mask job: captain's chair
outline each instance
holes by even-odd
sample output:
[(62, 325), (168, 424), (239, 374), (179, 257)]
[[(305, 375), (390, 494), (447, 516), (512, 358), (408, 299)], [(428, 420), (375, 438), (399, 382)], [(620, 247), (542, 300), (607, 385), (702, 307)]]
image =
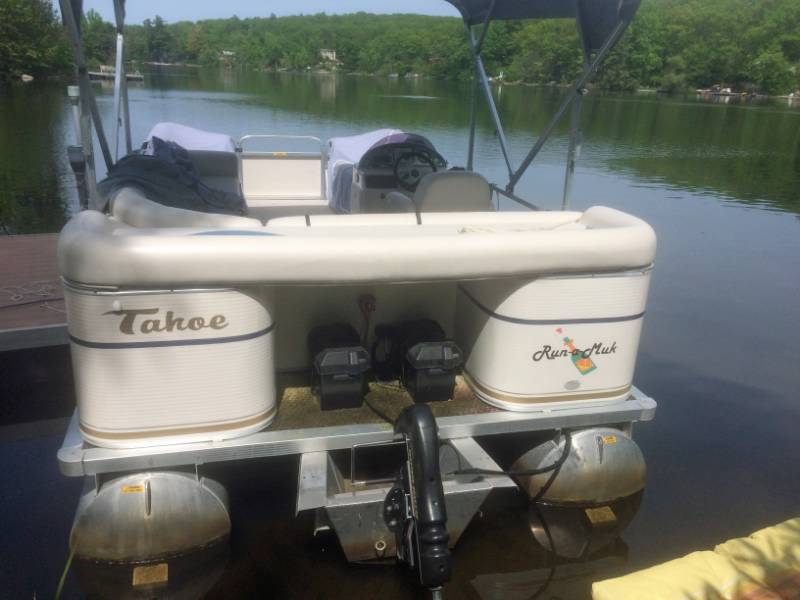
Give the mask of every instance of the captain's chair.
[(475, 172), (450, 170), (434, 172), (429, 174), (422, 178), (414, 194), (413, 202), (420, 213), (431, 212), (478, 212), (493, 211), (493, 207), (490, 187), (485, 178)]

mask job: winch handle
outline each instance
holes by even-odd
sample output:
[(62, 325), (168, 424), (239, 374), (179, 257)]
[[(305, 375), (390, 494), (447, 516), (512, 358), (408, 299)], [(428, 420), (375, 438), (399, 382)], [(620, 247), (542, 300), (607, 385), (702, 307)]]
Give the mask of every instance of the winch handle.
[(424, 404), (415, 404), (405, 409), (395, 422), (395, 431), (404, 435), (407, 444), (412, 500), (412, 511), (415, 522), (416, 536), (416, 565), (421, 585), (432, 589), (439, 588), (451, 578), (451, 557), (448, 545), (447, 519), (444, 494), (439, 465), (439, 447), (438, 430), (434, 416), (429, 406)]

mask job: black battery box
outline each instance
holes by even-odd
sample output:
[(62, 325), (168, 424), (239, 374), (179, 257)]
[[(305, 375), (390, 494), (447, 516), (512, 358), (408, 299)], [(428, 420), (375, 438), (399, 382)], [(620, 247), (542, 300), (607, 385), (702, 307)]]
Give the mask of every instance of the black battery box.
[(319, 394), (321, 410), (332, 410), (344, 408), (356, 408), (362, 406), (364, 397), (368, 389), (366, 373), (370, 368), (370, 355), (361, 344), (358, 334), (351, 325), (342, 323), (315, 327), (308, 335), (308, 345), (312, 360), (312, 384)]
[(397, 355), (400, 361), (400, 371), (403, 384), (416, 403), (423, 403), (448, 400), (452, 398), (455, 384), (455, 377), (463, 361), (462, 352), (456, 343), (445, 338), (444, 332), (438, 322), (428, 319), (403, 322), (395, 328), (396, 333)]

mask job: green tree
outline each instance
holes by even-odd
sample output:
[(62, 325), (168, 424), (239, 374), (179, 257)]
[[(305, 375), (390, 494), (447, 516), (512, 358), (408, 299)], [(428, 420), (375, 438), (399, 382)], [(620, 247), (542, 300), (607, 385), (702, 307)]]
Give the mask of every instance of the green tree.
[(66, 71), (70, 64), (70, 51), (63, 31), (49, 0), (0, 0), (0, 79), (20, 76), (22, 74), (31, 74), (35, 76)]
[[(136, 60), (165, 61), (197, 61), (209, 65), (220, 65), (220, 53), (226, 50), (225, 64), (239, 67), (304, 70), (321, 67), (320, 48), (336, 50), (339, 71), (408, 75), (413, 73), (436, 78), (467, 79), (472, 76), (471, 56), (461, 19), (406, 14), (378, 15), (359, 13), (344, 15), (314, 15), (244, 19), (232, 18), (167, 24), (159, 17), (126, 28), (128, 58)], [(735, 88), (783, 94), (800, 82), (800, 0), (644, 0), (628, 31), (594, 81), (602, 89), (631, 90), (643, 86), (679, 90), (724, 83)], [(572, 81), (583, 67), (574, 19), (493, 22), (482, 46), (484, 61), (490, 76), (505, 72), (507, 80), (562, 84)], [(91, 12), (86, 18), (87, 50), (91, 58), (105, 62), (113, 52), (113, 27)], [(50, 3), (39, 0), (0, 0), (0, 10), (27, 10), (27, 6), (46, 6), (52, 19)], [(6, 46), (13, 35), (5, 35), (0, 44)], [(10, 20), (1, 19), (0, 28)]]
[(109, 64), (113, 62), (115, 51), (115, 27), (110, 23), (104, 21), (100, 15), (93, 9), (88, 11), (83, 20), (81, 28), (81, 35), (84, 49), (88, 62), (94, 66), (102, 64)]
[(143, 24), (145, 35), (145, 44), (148, 61), (156, 62), (166, 62), (171, 59), (173, 50), (173, 37), (165, 22), (158, 14), (153, 21), (146, 19)]
[(780, 50), (770, 49), (759, 54), (750, 64), (748, 70), (751, 79), (759, 90), (769, 94), (784, 94), (790, 91), (797, 82), (793, 68)]

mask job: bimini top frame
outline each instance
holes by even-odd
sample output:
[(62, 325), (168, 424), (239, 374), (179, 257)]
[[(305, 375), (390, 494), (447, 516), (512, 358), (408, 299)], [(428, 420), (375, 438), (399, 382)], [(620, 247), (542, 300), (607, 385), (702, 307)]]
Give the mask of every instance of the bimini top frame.
[[(92, 136), (92, 124), (95, 129), (103, 158), (107, 169), (111, 169), (119, 154), (119, 129), (124, 128), (126, 153), (131, 153), (132, 147), (127, 82), (124, 66), (124, 36), (125, 0), (113, 0), (115, 16), (116, 42), (116, 54), (114, 90), (114, 102), (113, 153), (108, 143), (91, 86), (81, 35), (81, 24), (83, 20), (83, 0), (58, 0), (63, 22), (73, 46), (79, 91), (77, 117), (81, 148), (86, 177), (79, 181), (79, 192), (82, 199), (88, 195), (88, 206), (98, 209), (101, 205), (96, 188), (96, 176)], [(85, 184), (85, 190), (80, 189)]]
[[(496, 131), (508, 172), (508, 182), (504, 189), (493, 185), (494, 191), (529, 207), (534, 207), (514, 194), (515, 187), (569, 108), (573, 107), (569, 146), (562, 202), (562, 207), (566, 208), (581, 136), (579, 126), (581, 99), (585, 92), (585, 87), (621, 38), (639, 6), (640, 0), (449, 0), (462, 14), (475, 65), (474, 81), (470, 117), (470, 127), (467, 169), (473, 169), (476, 95), (479, 87), (486, 100)], [(583, 53), (583, 71), (571, 88), (546, 127), (518, 167), (514, 168), (507, 140), (493, 96), (481, 55), (482, 46), (492, 20), (534, 19), (532, 18), (575, 18)], [(473, 29), (475, 25), (481, 25), (477, 39)]]
[[(562, 205), (566, 209), (575, 162), (580, 148), (580, 133), (579, 124), (581, 101), (586, 86), (622, 36), (639, 6), (641, 0), (447, 0), (459, 11), (463, 19), (475, 66), (470, 115), (470, 126), (467, 169), (473, 170), (474, 154), (476, 96), (481, 89), (495, 127), (508, 173), (508, 181), (504, 188), (493, 184), (494, 191), (530, 208), (538, 208), (513, 194), (515, 187), (569, 108), (573, 108)], [(536, 18), (575, 18), (583, 53), (583, 71), (530, 150), (518, 166), (514, 167), (508, 143), (491, 90), (490, 84), (481, 55), (482, 46), (492, 20), (511, 20)], [(113, 145), (109, 147), (90, 84), (80, 30), (83, 12), (83, 0), (59, 0), (63, 20), (73, 45), (80, 92), (79, 130), (86, 169), (87, 188), (90, 206), (97, 208), (100, 204), (97, 197), (91, 127), (94, 123), (106, 167), (110, 169), (118, 157), (120, 127), (124, 130), (126, 152), (132, 151), (129, 108), (126, 79), (124, 69), (124, 34), (125, 0), (114, 0), (116, 35), (116, 66), (114, 92), (114, 110)], [(481, 26), (477, 38), (473, 26)]]

